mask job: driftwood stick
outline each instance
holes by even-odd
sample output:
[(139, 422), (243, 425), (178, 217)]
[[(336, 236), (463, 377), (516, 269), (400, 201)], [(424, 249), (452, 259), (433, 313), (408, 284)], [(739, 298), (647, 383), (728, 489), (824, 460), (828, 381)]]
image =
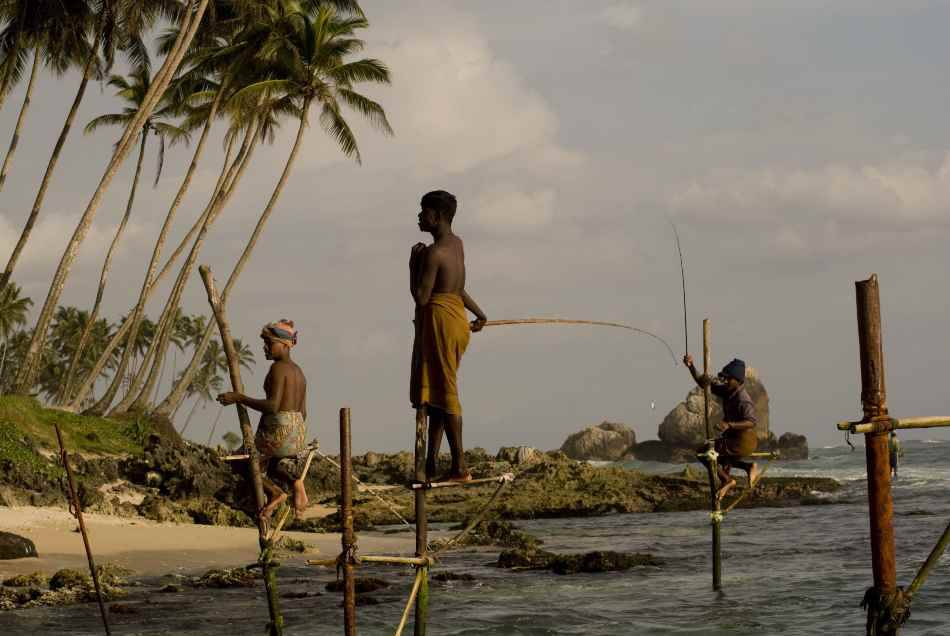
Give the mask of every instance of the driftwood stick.
[[(281, 636), (283, 632), (283, 622), (276, 585), (276, 564), (272, 559), (272, 544), (267, 539), (267, 530), (265, 522), (259, 513), (266, 506), (260, 463), (247, 409), (239, 403), (237, 409), (245, 447), (249, 456), (249, 467), (255, 495), (255, 501), (258, 511), (257, 519), (259, 535), (260, 554), (259, 561), (263, 571), (270, 618), (267, 628), (268, 636)], [(232, 338), (224, 307), (216, 288), (212, 273), (209, 267), (202, 265), (199, 269), (207, 294), (209, 303), (218, 326), (222, 343), (227, 359), (230, 378), (233, 390), (239, 393), (245, 392), (241, 377), (239, 359)]]
[[(415, 467), (415, 480), (421, 483), (425, 482), (427, 408), (421, 405), (416, 411)], [(428, 538), (426, 508), (426, 489), (419, 489), (414, 492), (415, 506), (416, 545), (416, 557), (421, 558), (427, 557), (428, 545)], [(417, 594), (414, 627), (414, 636), (426, 636), (428, 609), (428, 568), (424, 566), (419, 569), (418, 575), (420, 588)]]
[[(360, 555), (357, 560), (357, 565), (364, 564), (397, 565), (406, 565), (418, 567), (431, 567), (434, 563), (434, 559), (430, 557), (404, 557), (373, 555)], [(312, 566), (335, 567), (339, 562), (339, 558), (335, 559), (313, 560), (306, 560), (308, 565)]]
[(505, 473), (498, 476), (485, 478), (473, 479), (466, 481), (456, 481), (424, 482), (414, 482), (408, 485), (411, 490), (427, 489), (434, 489), (478, 485), (488, 483), (494, 483), (514, 480), (514, 473)]
[[(721, 522), (720, 501), (718, 495), (719, 482), (717, 473), (719, 468), (716, 459), (710, 458), (707, 462), (711, 501), (712, 553), (712, 563), (713, 589), (717, 591), (721, 589)], [(703, 320), (703, 358), (704, 376), (708, 377), (711, 367), (711, 325), (708, 319)], [(709, 452), (714, 450), (713, 442), (714, 434), (710, 418), (711, 390), (707, 382), (704, 387), (704, 418)]]
[(83, 541), (88, 563), (96, 594), (104, 629), (107, 636), (111, 635), (107, 612), (105, 606), (99, 579), (83, 517), (81, 503), (76, 490), (74, 479), (60, 428), (58, 424), (54, 422), (54, 426), (60, 450), (61, 459), (66, 475), (70, 500), (70, 507), (77, 520)]
[(863, 420), (858, 422), (842, 421), (837, 424), (838, 430), (849, 431), (853, 434), (862, 434), (886, 432), (895, 430), (946, 427), (950, 427), (950, 417), (944, 416), (935, 417), (919, 417), (882, 419), (869, 422)]

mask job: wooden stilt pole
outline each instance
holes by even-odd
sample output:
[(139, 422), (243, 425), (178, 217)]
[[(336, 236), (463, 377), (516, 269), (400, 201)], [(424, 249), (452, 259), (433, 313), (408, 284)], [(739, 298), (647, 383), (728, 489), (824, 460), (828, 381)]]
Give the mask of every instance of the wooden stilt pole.
[(84, 546), (102, 620), (105, 632), (107, 636), (111, 635), (110, 627), (99, 579), (83, 517), (81, 503), (78, 496), (72, 471), (68, 460), (68, 456), (59, 426), (54, 421), (54, 426), (60, 450), (61, 460), (66, 474), (70, 500), (70, 506), (74, 515), (77, 519)]
[[(426, 462), (426, 436), (427, 414), (425, 405), (416, 409), (415, 471), (415, 478), (417, 482), (424, 482), (426, 478), (425, 466)], [(421, 566), (419, 572), (419, 587), (416, 598), (416, 602), (414, 626), (414, 636), (425, 636), (428, 616), (428, 599), (429, 595), (428, 576), (428, 566)], [(415, 494), (416, 556), (420, 558), (425, 557), (427, 553), (427, 543), (426, 489), (417, 489)]]
[(355, 573), (354, 565), (356, 546), (353, 525), (352, 481), (350, 410), (343, 407), (340, 411), (340, 455), (341, 477), (342, 565), (344, 585), (344, 635), (349, 636), (356, 636), (356, 606)]
[[(711, 499), (712, 553), (712, 569), (713, 589), (717, 591), (721, 589), (721, 526), (720, 503), (717, 496), (719, 486), (718, 479), (718, 465), (716, 459), (710, 459), (707, 464), (708, 469)], [(711, 394), (710, 387), (707, 383), (704, 387), (704, 418), (708, 450), (713, 450), (713, 440), (715, 436), (710, 419), (711, 407), (710, 408)], [(703, 372), (705, 376), (709, 377), (711, 366), (711, 354), (710, 350), (711, 330), (709, 318), (703, 320)]]
[[(216, 288), (212, 273), (209, 267), (203, 265), (199, 269), (207, 294), (209, 303), (218, 326), (222, 343), (227, 359), (233, 392), (244, 393), (244, 388), (240, 373), (239, 358), (235, 349), (224, 307)], [(270, 618), (267, 628), (267, 636), (283, 636), (283, 618), (280, 610), (276, 579), (276, 571), (278, 564), (272, 560), (272, 544), (267, 539), (267, 528), (263, 520), (258, 516), (259, 543), (261, 552), (259, 559), (263, 574)], [(238, 403), (237, 410), (245, 447), (249, 455), (249, 467), (258, 511), (262, 510), (266, 504), (258, 452), (254, 443), (254, 435), (246, 407)]]
[[(889, 611), (897, 591), (895, 546), (888, 446), (888, 434), (882, 430), (865, 434), (870, 530), (874, 586), (865, 597), (868, 610), (867, 634), (896, 634), (899, 627), (894, 625)], [(861, 397), (865, 422), (889, 421), (887, 409), (878, 278), (873, 274), (869, 279), (855, 282), (862, 388)]]

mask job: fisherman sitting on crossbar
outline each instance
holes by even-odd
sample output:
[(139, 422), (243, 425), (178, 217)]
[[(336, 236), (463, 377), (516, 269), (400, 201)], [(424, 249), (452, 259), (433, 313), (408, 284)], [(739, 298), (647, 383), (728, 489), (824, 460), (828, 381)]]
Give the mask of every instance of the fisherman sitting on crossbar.
[(222, 405), (238, 403), (260, 412), (261, 416), (255, 438), (255, 445), (258, 450), (263, 484), (268, 500), (267, 504), (258, 514), (266, 521), (287, 498), (287, 494), (277, 483), (293, 489), (293, 504), (296, 515), (300, 516), (306, 508), (308, 500), (303, 480), (306, 476), (300, 467), (306, 460), (306, 380), (301, 368), (290, 358), (290, 350), (297, 342), (297, 331), (292, 320), (284, 319), (264, 326), (261, 333), (265, 357), (273, 363), (264, 381), (265, 399), (257, 399), (235, 392), (222, 393), (217, 398)]
[[(756, 463), (742, 460), (756, 451), (758, 441), (755, 429), (757, 418), (754, 405), (743, 385), (745, 381), (746, 366), (744, 361), (735, 358), (725, 366), (715, 379), (699, 373), (690, 354), (686, 354), (683, 359), (693, 378), (701, 388), (709, 385), (711, 393), (722, 400), (723, 408), (723, 416), (719, 428), (722, 434), (715, 439), (714, 448), (718, 456), (718, 475), (722, 485), (717, 494), (717, 500), (721, 500), (737, 484), (730, 474), (733, 466), (748, 472), (749, 488), (754, 487), (760, 475), (760, 470)], [(707, 449), (703, 447), (698, 450), (701, 461), (708, 466), (708, 460), (703, 454)]]

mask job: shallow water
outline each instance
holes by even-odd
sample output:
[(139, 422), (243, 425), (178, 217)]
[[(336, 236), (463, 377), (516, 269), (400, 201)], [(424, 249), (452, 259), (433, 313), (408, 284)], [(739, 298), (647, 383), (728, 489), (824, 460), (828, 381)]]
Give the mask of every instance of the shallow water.
[[(818, 475), (835, 477), (845, 483), (845, 490), (825, 506), (739, 510), (723, 521), (723, 594), (711, 592), (709, 515), (701, 512), (617, 515), (606, 517), (518, 522), (521, 527), (544, 538), (547, 549), (569, 552), (599, 549), (650, 552), (666, 561), (662, 567), (603, 574), (560, 576), (544, 572), (510, 572), (491, 567), (496, 553), (477, 550), (445, 557), (441, 568), (475, 575), (475, 582), (433, 583), (430, 631), (433, 635), (540, 634), (858, 634), (864, 631), (864, 616), (858, 605), (871, 581), (863, 448), (838, 447), (817, 450), (809, 461), (772, 464), (768, 475)], [(137, 595), (128, 602), (139, 612), (113, 616), (114, 634), (200, 634), (230, 636), (262, 633), (267, 611), (260, 588), (249, 590), (189, 590), (185, 593)], [(950, 443), (906, 442), (906, 463), (894, 488), (899, 584), (907, 585), (950, 519)], [(289, 635), (329, 634), (341, 631), (340, 596), (322, 591), (334, 573), (289, 562), (281, 570), (281, 591), (323, 592), (321, 596), (282, 601)], [(0, 634), (102, 634), (94, 604), (69, 608), (28, 610), (0, 615)], [(950, 635), (950, 557), (943, 559), (914, 601), (912, 618), (902, 633), (910, 635)], [(412, 581), (407, 570), (377, 570), (364, 572), (392, 580), (394, 586), (375, 594), (381, 604), (357, 608), (360, 634), (393, 634)], [(682, 469), (671, 465), (633, 463), (629, 465), (659, 473)]]

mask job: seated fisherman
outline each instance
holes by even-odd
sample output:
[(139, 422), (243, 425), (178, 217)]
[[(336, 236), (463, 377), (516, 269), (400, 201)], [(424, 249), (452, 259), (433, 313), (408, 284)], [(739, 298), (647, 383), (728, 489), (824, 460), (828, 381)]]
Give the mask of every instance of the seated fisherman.
[[(750, 489), (756, 484), (760, 473), (757, 463), (744, 461), (743, 458), (755, 452), (758, 442), (755, 427), (757, 420), (754, 404), (743, 386), (745, 379), (745, 364), (742, 360), (734, 359), (723, 368), (716, 379), (698, 373), (694, 365), (692, 355), (686, 354), (683, 360), (697, 384), (702, 387), (709, 385), (711, 393), (722, 400), (723, 408), (723, 416), (719, 428), (722, 433), (715, 441), (715, 450), (718, 454), (718, 474), (722, 484), (717, 494), (717, 500), (721, 500), (737, 483), (731, 476), (732, 466), (748, 472)], [(708, 465), (707, 460), (702, 458), (703, 463)], [(706, 451), (704, 446), (699, 452)]]
[[(472, 478), (465, 464), (462, 436), (462, 415), (457, 378), (461, 358), (467, 347), (471, 333), (480, 331), (488, 318), (464, 289), (466, 276), (463, 241), (452, 230), (451, 225), (456, 212), (457, 202), (453, 195), (444, 191), (433, 191), (423, 196), (418, 217), (419, 230), (433, 234), (433, 242), (429, 247), (420, 242), (413, 246), (410, 258), (410, 290), (415, 303), (415, 328), (410, 383), (410, 401), (415, 408), (425, 408), (429, 419), (429, 427), (426, 472), (427, 480), (435, 478), (443, 430), (447, 436), (452, 456), (452, 463), (448, 480), (467, 481)], [(466, 308), (477, 317), (470, 325), (467, 320)]]
[(240, 404), (260, 412), (261, 416), (255, 438), (255, 443), (259, 456), (264, 489), (268, 499), (266, 506), (259, 513), (261, 518), (267, 520), (288, 495), (277, 483), (293, 490), (293, 507), (298, 517), (305, 510), (308, 500), (303, 481), (304, 475), (299, 475), (306, 453), (306, 380), (301, 368), (290, 358), (290, 350), (297, 342), (297, 332), (292, 321), (284, 319), (267, 325), (261, 331), (265, 358), (273, 361), (264, 382), (265, 399), (257, 399), (235, 392), (221, 393), (217, 399), (223, 405)]

